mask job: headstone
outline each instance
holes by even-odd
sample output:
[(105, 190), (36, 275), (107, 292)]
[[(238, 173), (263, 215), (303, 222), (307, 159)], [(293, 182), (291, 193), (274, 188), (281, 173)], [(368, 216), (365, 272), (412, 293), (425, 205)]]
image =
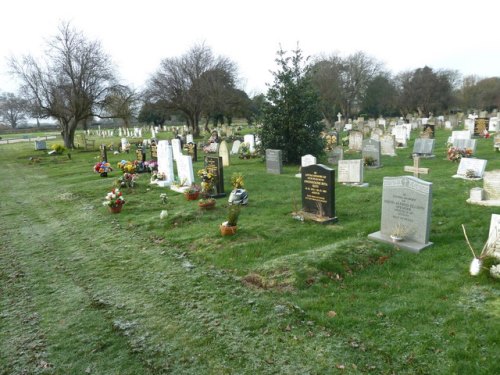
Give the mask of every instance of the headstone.
[(130, 149), (130, 144), (127, 139), (128, 138), (121, 138), (121, 148), (122, 152), (126, 152), (128, 153)]
[(482, 202), (484, 198), (484, 189), (483, 189), (479, 187), (475, 187), (470, 190), (470, 197), (468, 201), (468, 202), (473, 203), (475, 203)]
[(108, 161), (107, 154), (107, 150), (106, 145), (102, 144), (100, 146), (100, 161), (102, 162), (106, 162)]
[(195, 143), (190, 142), (185, 145), (185, 149), (186, 149), (188, 155), (191, 156), (193, 162), (197, 162), (197, 144)]
[(244, 142), (248, 144), (250, 152), (250, 153), (254, 153), (255, 151), (255, 136), (252, 134), (248, 134), (244, 136)]
[(158, 161), (158, 172), (165, 174), (165, 180), (159, 183), (159, 185), (164, 186), (170, 185), (175, 179), (174, 173), (173, 156), (172, 146), (165, 140), (160, 140), (157, 145)]
[(238, 154), (241, 143), (241, 141), (239, 140), (235, 140), (233, 143), (232, 147), (231, 152), (232, 155), (236, 155)]
[(335, 171), (332, 169), (321, 164), (313, 164), (302, 168), (301, 172), (302, 190), (302, 210), (307, 218), (323, 223), (332, 223), (337, 221), (335, 214)]
[(445, 129), (449, 130), (453, 129), (453, 127), (451, 121), (447, 120), (445, 122)]
[(332, 149), (332, 150), (327, 152), (326, 154), (327, 156), (327, 160), (329, 164), (336, 165), (341, 160), (343, 160), (343, 147), (341, 146), (337, 146)]
[[(470, 198), (466, 202), (485, 206), (500, 206), (500, 170), (493, 170), (495, 171), (484, 172), (483, 184), (483, 188), (472, 188), (470, 194)], [(482, 194), (480, 196), (477, 190), (480, 190)]]
[(187, 134), (186, 137), (186, 143), (194, 143), (194, 138), (192, 134)]
[(382, 139), (380, 139), (383, 134), (383, 130), (379, 128), (374, 128), (371, 133), (370, 138), (375, 140), (379, 141)]
[(431, 139), (435, 138), (435, 125), (433, 124), (427, 124), (423, 125), (423, 130), (421, 134), (421, 138), (431, 138)]
[(316, 164), (317, 162), (317, 158), (312, 155), (308, 154), (301, 157), (301, 168)]
[[(471, 158), (461, 158), (459, 166), (456, 175), (452, 176), (455, 178), (469, 179), (474, 180), (478, 180), (482, 179), (486, 166), (487, 160)], [(474, 177), (468, 175), (470, 170), (474, 176)]]
[(281, 174), (282, 172), (282, 150), (280, 150), (266, 149), (266, 167), (267, 173), (277, 174)]
[(45, 150), (47, 149), (46, 142), (45, 140), (35, 140), (35, 150)]
[(182, 155), (181, 142), (181, 140), (177, 138), (173, 138), (171, 141), (171, 142), (173, 153), (174, 160), (177, 160), (178, 157)]
[(454, 144), (454, 142), (458, 139), (471, 139), (471, 133), (467, 130), (463, 131), (452, 131), (452, 134), (449, 140), (450, 143)]
[(144, 150), (144, 146), (141, 145), (136, 148), (136, 160), (140, 162), (144, 162), (146, 159), (146, 155)]
[(413, 151), (413, 155), (416, 155), (420, 157), (426, 158), (430, 158), (434, 157), (434, 156), (433, 152), (435, 143), (435, 139), (417, 138), (415, 141)]
[(493, 250), (494, 255), (497, 259), (500, 255), (500, 215), (496, 214), (492, 214), (491, 217), (490, 228), (487, 243), (487, 247)]
[(178, 155), (178, 157), (176, 161), (178, 178), (181, 183), (181, 188), (191, 186), (195, 182), (193, 169), (192, 160), (191, 156), (187, 155), (182, 155)]
[(230, 163), (230, 157), (227, 143), (224, 139), (220, 144), (219, 149), (219, 156), (222, 157), (223, 166), (225, 167), (229, 167)]
[(215, 176), (215, 184), (214, 182), (215, 192), (214, 197), (222, 197), (226, 195), (224, 191), (223, 161), (221, 157), (209, 156), (205, 156), (204, 162), (204, 166), (207, 171)]
[(405, 172), (411, 172), (415, 175), (413, 176), (419, 178), (420, 176), (418, 175), (423, 174), (428, 174), (430, 169), (426, 168), (421, 168), (419, 164), (420, 158), (419, 156), (414, 156), (413, 158), (414, 162), (414, 166), (405, 166), (404, 169)]
[(348, 185), (366, 187), (369, 185), (367, 183), (363, 183), (363, 159), (351, 159), (349, 160), (339, 160), (337, 171), (338, 175), (338, 182)]
[[(380, 231), (370, 234), (368, 238), (386, 243), (390, 243), (395, 245), (400, 248), (413, 252), (419, 252), (432, 244), (429, 240), (431, 217), (432, 195), (432, 183), (427, 182), (411, 176), (404, 176), (400, 177), (384, 177), (383, 182), (381, 226)], [(396, 237), (402, 237), (402, 240), (395, 243), (391, 236)]]
[(499, 151), (500, 149), (500, 135), (495, 135), (494, 140), (494, 144), (493, 142), (494, 148), (495, 149), (497, 150), (495, 151)]
[(396, 156), (395, 149), (396, 146), (394, 136), (389, 134), (388, 134), (381, 136), (381, 154), (383, 155), (392, 156)]
[(361, 151), (362, 149), (363, 134), (361, 132), (357, 131), (351, 131), (349, 134), (349, 150), (354, 151)]
[(487, 118), (479, 117), (474, 120), (474, 126), (473, 135), (476, 136), (482, 136), (488, 128), (489, 126), (489, 118)]
[(472, 135), (474, 132), (474, 127), (475, 129), (474, 123), (474, 119), (469, 118), (464, 120), (464, 129), (468, 131)]
[(472, 154), (474, 154), (476, 150), (476, 139), (455, 139), (453, 142), (453, 146), (457, 148), (464, 149), (468, 149), (472, 150)]
[(365, 166), (373, 168), (377, 168), (381, 167), (381, 151), (380, 142), (372, 139), (367, 139), (362, 141), (362, 157), (365, 162)]
[(407, 130), (405, 126), (401, 125), (397, 125), (391, 131), (392, 135), (394, 135), (396, 143), (396, 147), (401, 148), (405, 148), (407, 144)]
[(490, 117), (489, 121), (488, 130), (490, 132), (496, 132), (500, 130), (500, 126), (499, 117)]
[(151, 159), (157, 161), (158, 158), (157, 145), (155, 140), (153, 140), (152, 139), (150, 148), (151, 154)]

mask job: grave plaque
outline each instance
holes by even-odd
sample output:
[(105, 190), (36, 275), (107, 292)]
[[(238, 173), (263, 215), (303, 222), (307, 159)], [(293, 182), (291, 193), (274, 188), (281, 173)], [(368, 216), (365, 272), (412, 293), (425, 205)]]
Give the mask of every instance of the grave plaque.
[(107, 149), (106, 145), (102, 144), (100, 146), (100, 160), (103, 162), (107, 162)]
[(354, 160), (343, 160), (339, 161), (337, 170), (338, 176), (338, 182), (346, 184), (363, 184), (363, 159), (356, 159)]
[(321, 164), (314, 164), (302, 168), (301, 174), (302, 186), (302, 208), (303, 212), (309, 214), (311, 218), (324, 223), (329, 223), (338, 221), (335, 215), (335, 171), (332, 169)]
[(468, 149), (472, 150), (472, 154), (474, 154), (476, 150), (476, 139), (462, 139), (458, 138), (460, 139), (454, 139), (453, 144), (453, 146), (458, 148), (461, 149)]
[[(453, 176), (454, 178), (471, 179), (478, 180), (482, 178), (486, 167), (487, 161), (483, 159), (467, 158), (462, 157), (457, 171), (457, 174)], [(474, 172), (474, 176), (467, 176), (469, 170)]]
[[(367, 238), (387, 243), (391, 243), (403, 249), (413, 252), (418, 252), (432, 244), (429, 240), (431, 217), (432, 195), (432, 183), (427, 182), (411, 176), (404, 176), (400, 177), (384, 177), (383, 183), (382, 202), (381, 227), (380, 231), (370, 234)], [(396, 242), (391, 236), (403, 238)]]
[(381, 165), (381, 153), (380, 142), (373, 139), (367, 139), (362, 141), (362, 157), (368, 167), (375, 168), (379, 168)]
[(227, 194), (224, 193), (224, 183), (223, 168), (223, 164), (222, 157), (205, 156), (204, 161), (204, 166), (207, 171), (215, 176), (215, 193), (212, 197), (223, 197)]
[(479, 117), (474, 120), (474, 126), (473, 135), (476, 136), (482, 136), (488, 128), (489, 126), (489, 118), (485, 118)]
[(35, 140), (35, 150), (45, 150), (47, 149), (46, 142), (45, 140)]
[(267, 173), (280, 174), (282, 173), (282, 150), (280, 150), (266, 149), (266, 165)]
[(419, 138), (415, 140), (413, 151), (413, 155), (417, 155), (421, 157), (428, 157), (426, 158), (434, 157), (433, 152), (435, 141), (435, 139), (425, 138)]

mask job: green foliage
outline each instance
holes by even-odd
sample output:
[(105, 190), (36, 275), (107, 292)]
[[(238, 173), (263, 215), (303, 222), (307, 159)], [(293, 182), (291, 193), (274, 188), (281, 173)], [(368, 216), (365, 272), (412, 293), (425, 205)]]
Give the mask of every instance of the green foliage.
[(58, 154), (62, 154), (66, 149), (62, 144), (56, 143), (52, 145), (51, 148), (53, 150)]
[(240, 205), (230, 205), (228, 209), (227, 225), (230, 226), (236, 226), (238, 222), (239, 214), (240, 216), (241, 209)]
[(279, 67), (277, 72), (273, 72), (274, 82), (267, 93), (263, 111), (263, 126), (260, 134), (263, 148), (281, 149), (283, 153), (283, 161), (289, 163), (298, 163), (302, 155), (309, 154), (320, 156), (323, 152), (323, 141), (320, 136), (323, 126), (320, 121), (322, 117), (319, 108), (319, 99), (311, 84), (311, 79), (308, 73), (310, 67), (304, 64), (301, 50), (297, 49), (291, 57), (286, 56), (286, 52), (282, 50), (278, 51), (278, 57), (276, 61)]

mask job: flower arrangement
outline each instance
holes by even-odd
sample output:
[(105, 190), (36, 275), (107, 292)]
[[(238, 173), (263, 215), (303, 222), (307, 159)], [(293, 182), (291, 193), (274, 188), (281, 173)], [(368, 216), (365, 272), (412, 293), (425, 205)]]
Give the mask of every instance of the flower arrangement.
[(450, 146), (447, 151), (447, 156), (448, 160), (455, 162), (458, 162), (463, 157), (467, 158), (472, 156), (472, 152), (473, 150), (469, 148), (459, 148), (454, 146)]
[(213, 193), (215, 186), (216, 180), (216, 176), (212, 173), (205, 169), (200, 169), (197, 173), (201, 180), (201, 192), (207, 199), (209, 195), (213, 194)]
[(249, 159), (251, 156), (249, 145), (248, 143), (242, 142), (239, 148), (239, 158), (242, 159)]
[(145, 161), (144, 164), (145, 169), (149, 171), (150, 172), (157, 171), (158, 167), (158, 162), (155, 160), (148, 160), (150, 161)]
[(227, 220), (220, 225), (220, 229), (221, 233), (223, 236), (236, 234), (238, 219), (241, 211), (241, 207), (238, 205), (231, 205), (228, 209)]
[(160, 195), (160, 199), (162, 203), (162, 204), (166, 204), (168, 199), (167, 194), (165, 193), (161, 193)]
[(365, 156), (364, 159), (364, 166), (375, 166), (376, 164), (376, 159), (370, 156)]
[(105, 200), (103, 203), (104, 206), (112, 207), (116, 207), (121, 206), (126, 203), (125, 202), (122, 193), (118, 188), (114, 188), (105, 196)]
[(493, 241), (487, 241), (484, 245), (478, 256), (472, 246), (468, 238), (464, 225), (462, 224), (462, 228), (466, 242), (473, 255), (473, 259), (469, 267), (469, 273), (473, 276), (477, 276), (482, 270), (484, 261), (488, 259), (492, 260), (493, 263), (490, 268), (490, 275), (496, 279), (500, 279), (500, 264), (496, 264), (500, 259), (498, 256), (497, 249), (498, 245), (497, 244), (500, 238), (499, 231)]
[(122, 170), (125, 173), (135, 173), (136, 171), (136, 165), (132, 162), (124, 160), (121, 161), (117, 163), (118, 168)]
[(94, 165), (94, 172), (102, 174), (105, 174), (112, 171), (113, 170), (110, 164), (111, 163), (109, 163), (105, 161), (101, 161), (103, 162), (99, 162)]
[(185, 192), (187, 194), (195, 194), (200, 192), (201, 191), (201, 187), (198, 185), (194, 183), (192, 184), (191, 184)]
[(162, 181), (166, 179), (166, 177), (165, 173), (156, 171), (153, 171), (151, 174), (151, 181), (160, 180)]
[(244, 188), (244, 176), (240, 173), (233, 173), (231, 177), (231, 182), (233, 189), (240, 189)]
[(119, 187), (127, 187), (131, 188), (135, 187), (136, 181), (139, 177), (138, 174), (125, 172), (121, 177), (116, 180), (116, 185)]
[(66, 150), (64, 146), (60, 144), (53, 144), (51, 147), (52, 150), (57, 154), (61, 154)]

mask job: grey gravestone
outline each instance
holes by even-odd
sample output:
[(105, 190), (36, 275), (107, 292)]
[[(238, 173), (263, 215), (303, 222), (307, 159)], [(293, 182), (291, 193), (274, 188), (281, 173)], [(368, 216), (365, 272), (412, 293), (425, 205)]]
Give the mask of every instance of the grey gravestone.
[(335, 170), (321, 164), (314, 164), (302, 168), (301, 172), (302, 188), (302, 208), (303, 212), (309, 214), (310, 218), (322, 223), (332, 223), (337, 221), (335, 214)]
[(474, 154), (476, 150), (476, 139), (454, 139), (453, 144), (453, 146), (462, 149), (470, 149), (472, 150), (472, 154)]
[(223, 166), (225, 167), (229, 167), (230, 163), (229, 152), (228, 148), (227, 143), (224, 139), (220, 144), (219, 149), (219, 156), (222, 157)]
[[(452, 176), (455, 178), (478, 180), (482, 178), (486, 167), (487, 161), (483, 159), (467, 158), (460, 158), (460, 163), (456, 175)], [(466, 174), (468, 170), (474, 171), (475, 177), (467, 177)]]
[(36, 140), (35, 143), (35, 150), (45, 150), (47, 149), (46, 142), (45, 140)]
[(381, 136), (381, 154), (384, 155), (392, 156), (396, 156), (395, 149), (396, 146), (394, 136), (388, 134), (386, 135)]
[(417, 138), (415, 141), (413, 151), (413, 155), (417, 155), (424, 158), (429, 158), (434, 157), (433, 152), (434, 147), (435, 143), (435, 139), (421, 138)]
[(343, 160), (339, 161), (337, 170), (338, 178), (338, 182), (348, 185), (366, 187), (369, 185), (363, 182), (363, 172), (364, 172), (362, 159), (352, 159), (350, 160)]
[(363, 134), (361, 132), (357, 131), (351, 131), (349, 134), (349, 150), (356, 151), (361, 151), (362, 149)]
[(224, 183), (223, 168), (223, 164), (222, 157), (205, 156), (204, 163), (205, 168), (208, 172), (212, 173), (215, 177), (215, 186), (216, 192), (213, 197), (222, 197), (226, 195), (224, 191)]
[(362, 141), (362, 157), (365, 161), (369, 158), (373, 159), (373, 164), (366, 166), (373, 168), (377, 168), (381, 167), (381, 151), (380, 142), (373, 139), (367, 139)]
[(336, 165), (341, 160), (343, 160), (343, 147), (341, 146), (337, 146), (332, 149), (332, 150), (327, 152), (326, 154), (327, 156), (327, 160), (329, 164)]
[[(401, 177), (384, 177), (383, 184), (382, 203), (381, 226), (380, 231), (370, 234), (368, 238), (386, 243), (391, 243), (396, 245), (400, 248), (413, 252), (418, 252), (432, 244), (429, 240), (431, 217), (432, 195), (432, 183), (427, 182), (411, 176), (403, 176)], [(390, 236), (397, 233), (402, 234), (403, 240), (396, 242)]]
[(281, 174), (282, 172), (282, 150), (280, 150), (266, 149), (266, 167), (267, 173), (277, 174)]

